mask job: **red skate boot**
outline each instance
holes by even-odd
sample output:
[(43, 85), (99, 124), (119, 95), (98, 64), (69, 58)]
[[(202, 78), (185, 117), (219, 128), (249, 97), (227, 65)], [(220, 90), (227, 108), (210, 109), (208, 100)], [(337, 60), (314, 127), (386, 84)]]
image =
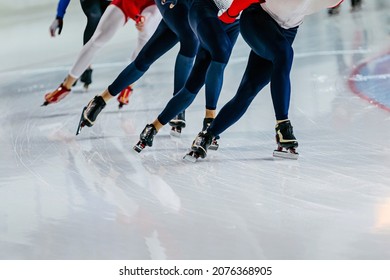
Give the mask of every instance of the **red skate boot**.
[(52, 92), (47, 93), (45, 96), (45, 102), (41, 105), (43, 106), (47, 106), (48, 104), (55, 103), (59, 102), (59, 101), (67, 96), (71, 91), (72, 90), (67, 88), (61, 84), (57, 89)]
[(118, 106), (120, 110), (123, 106), (123, 105), (127, 105), (129, 102), (129, 97), (133, 92), (133, 90), (131, 86), (129, 86), (122, 90), (117, 98), (119, 105)]

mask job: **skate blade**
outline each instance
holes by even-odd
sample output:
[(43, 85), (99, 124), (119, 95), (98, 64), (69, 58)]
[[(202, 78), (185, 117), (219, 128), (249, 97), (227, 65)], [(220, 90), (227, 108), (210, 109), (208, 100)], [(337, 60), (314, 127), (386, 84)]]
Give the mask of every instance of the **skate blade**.
[(179, 128), (185, 128), (186, 126), (186, 122), (183, 120), (173, 120), (169, 122), (169, 125), (174, 128), (178, 127)]
[(196, 154), (198, 158), (201, 157), (201, 158), (205, 158), (207, 155), (207, 150), (206, 150), (201, 146), (195, 146), (191, 147), (192, 152)]
[(145, 146), (142, 142), (138, 142), (134, 147), (133, 145), (133, 150), (137, 152), (138, 153), (140, 153), (145, 147)]
[(212, 143), (209, 147), (208, 149), (210, 150), (214, 150), (214, 151), (218, 150), (219, 146), (219, 144), (217, 143)]
[(214, 150), (214, 151), (218, 150), (219, 146), (220, 145), (210, 145), (208, 149), (210, 150)]
[(84, 113), (87, 107), (84, 107), (82, 112), (81, 115), (79, 123), (77, 128), (76, 135), (77, 137), (78, 133), (79, 135), (82, 129), (86, 124), (84, 118), (83, 119)]
[(185, 160), (190, 162), (195, 163), (199, 157), (200, 156), (195, 153), (196, 152), (191, 151), (190, 152), (186, 154), (183, 158)]
[(170, 134), (172, 136), (179, 138), (181, 137), (181, 130), (179, 133), (179, 131), (175, 129), (171, 129)]
[(289, 151), (284, 151), (274, 150), (273, 155), (275, 157), (287, 159), (297, 160), (299, 158), (299, 154), (297, 153), (293, 153)]
[(76, 137), (79, 133), (80, 135), (80, 133), (82, 129), (85, 125), (84, 121), (82, 119), (79, 123), (76, 133)]

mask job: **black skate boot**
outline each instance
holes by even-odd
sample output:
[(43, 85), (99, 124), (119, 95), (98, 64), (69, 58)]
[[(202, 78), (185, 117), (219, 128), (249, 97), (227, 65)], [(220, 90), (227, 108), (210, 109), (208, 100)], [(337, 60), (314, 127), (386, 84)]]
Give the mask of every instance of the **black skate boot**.
[(85, 70), (81, 76), (80, 79), (81, 82), (84, 83), (84, 88), (87, 90), (89, 86), (92, 82), (92, 71), (94, 71), (90, 68), (89, 68)]
[(175, 118), (170, 121), (169, 124), (172, 128), (171, 127), (170, 135), (178, 137), (182, 136), (181, 135), (182, 128), (185, 128), (186, 124), (185, 117), (185, 111), (182, 111), (184, 112), (178, 114)]
[(147, 124), (145, 128), (143, 130), (140, 135), (140, 139), (137, 144), (132, 148), (139, 153), (147, 146), (152, 147), (153, 143), (154, 136), (157, 134), (157, 131), (154, 125), (152, 124)]
[(351, 11), (353, 12), (361, 10), (362, 4), (362, 0), (351, 0)]
[(184, 159), (192, 162), (196, 162), (196, 161), (199, 157), (204, 159), (207, 155), (207, 151), (211, 144), (213, 139), (214, 139), (214, 136), (210, 133), (206, 131), (201, 131), (197, 136), (193, 142), (191, 147), (191, 151), (184, 156)]
[(76, 134), (77, 136), (81, 131), (81, 129), (85, 126), (92, 127), (97, 117), (102, 110), (106, 105), (105, 101), (104, 100), (101, 96), (95, 96), (88, 104), (85, 108), (84, 106), (79, 123)]
[(290, 121), (288, 120), (287, 120), (280, 123), (279, 123), (275, 126), (276, 136), (276, 141), (278, 146), (276, 150), (274, 150), (273, 155), (273, 156), (291, 159), (298, 159), (298, 155), (299, 155), (296, 151), (297, 146), (298, 148), (298, 143), (293, 133), (293, 128)]
[[(218, 136), (214, 136), (216, 137), (213, 137), (211, 144), (209, 148), (211, 150), (217, 150), (219, 147), (218, 141), (216, 141), (220, 139), (220, 137)], [(214, 119), (215, 118), (204, 118), (202, 131), (205, 132), (211, 124)]]

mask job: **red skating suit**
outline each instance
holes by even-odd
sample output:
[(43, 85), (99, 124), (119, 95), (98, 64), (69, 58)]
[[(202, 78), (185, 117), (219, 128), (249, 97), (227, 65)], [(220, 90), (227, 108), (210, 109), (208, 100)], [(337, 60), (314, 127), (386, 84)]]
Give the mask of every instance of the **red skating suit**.
[(123, 11), (127, 18), (130, 18), (136, 21), (137, 15), (140, 15), (143, 10), (147, 7), (152, 5), (156, 5), (154, 0), (113, 0), (111, 4), (115, 5), (121, 9)]

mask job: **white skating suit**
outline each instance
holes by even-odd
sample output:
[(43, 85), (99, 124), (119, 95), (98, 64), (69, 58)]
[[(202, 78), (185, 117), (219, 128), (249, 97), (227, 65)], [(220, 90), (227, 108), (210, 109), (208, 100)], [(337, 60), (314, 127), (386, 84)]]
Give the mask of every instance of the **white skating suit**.
[(231, 5), (233, 1), (234, 0), (213, 0), (215, 4), (218, 8), (220, 10), (224, 10), (228, 9)]
[(162, 18), (160, 12), (155, 4), (154, 0), (113, 0), (104, 13), (92, 37), (79, 53), (78, 57), (70, 71), (69, 75), (75, 78), (79, 78), (84, 71), (90, 65), (95, 54), (113, 37), (117, 30), (125, 24), (129, 17), (135, 21), (141, 16), (143, 16), (145, 20), (143, 30), (138, 32), (137, 44), (130, 59), (134, 59), (145, 44), (153, 34)]
[(266, 0), (266, 2), (261, 4), (262, 8), (283, 28), (288, 29), (297, 26), (301, 24), (305, 16), (311, 14), (315, 13), (323, 9), (335, 6), (341, 3), (344, 0)]

